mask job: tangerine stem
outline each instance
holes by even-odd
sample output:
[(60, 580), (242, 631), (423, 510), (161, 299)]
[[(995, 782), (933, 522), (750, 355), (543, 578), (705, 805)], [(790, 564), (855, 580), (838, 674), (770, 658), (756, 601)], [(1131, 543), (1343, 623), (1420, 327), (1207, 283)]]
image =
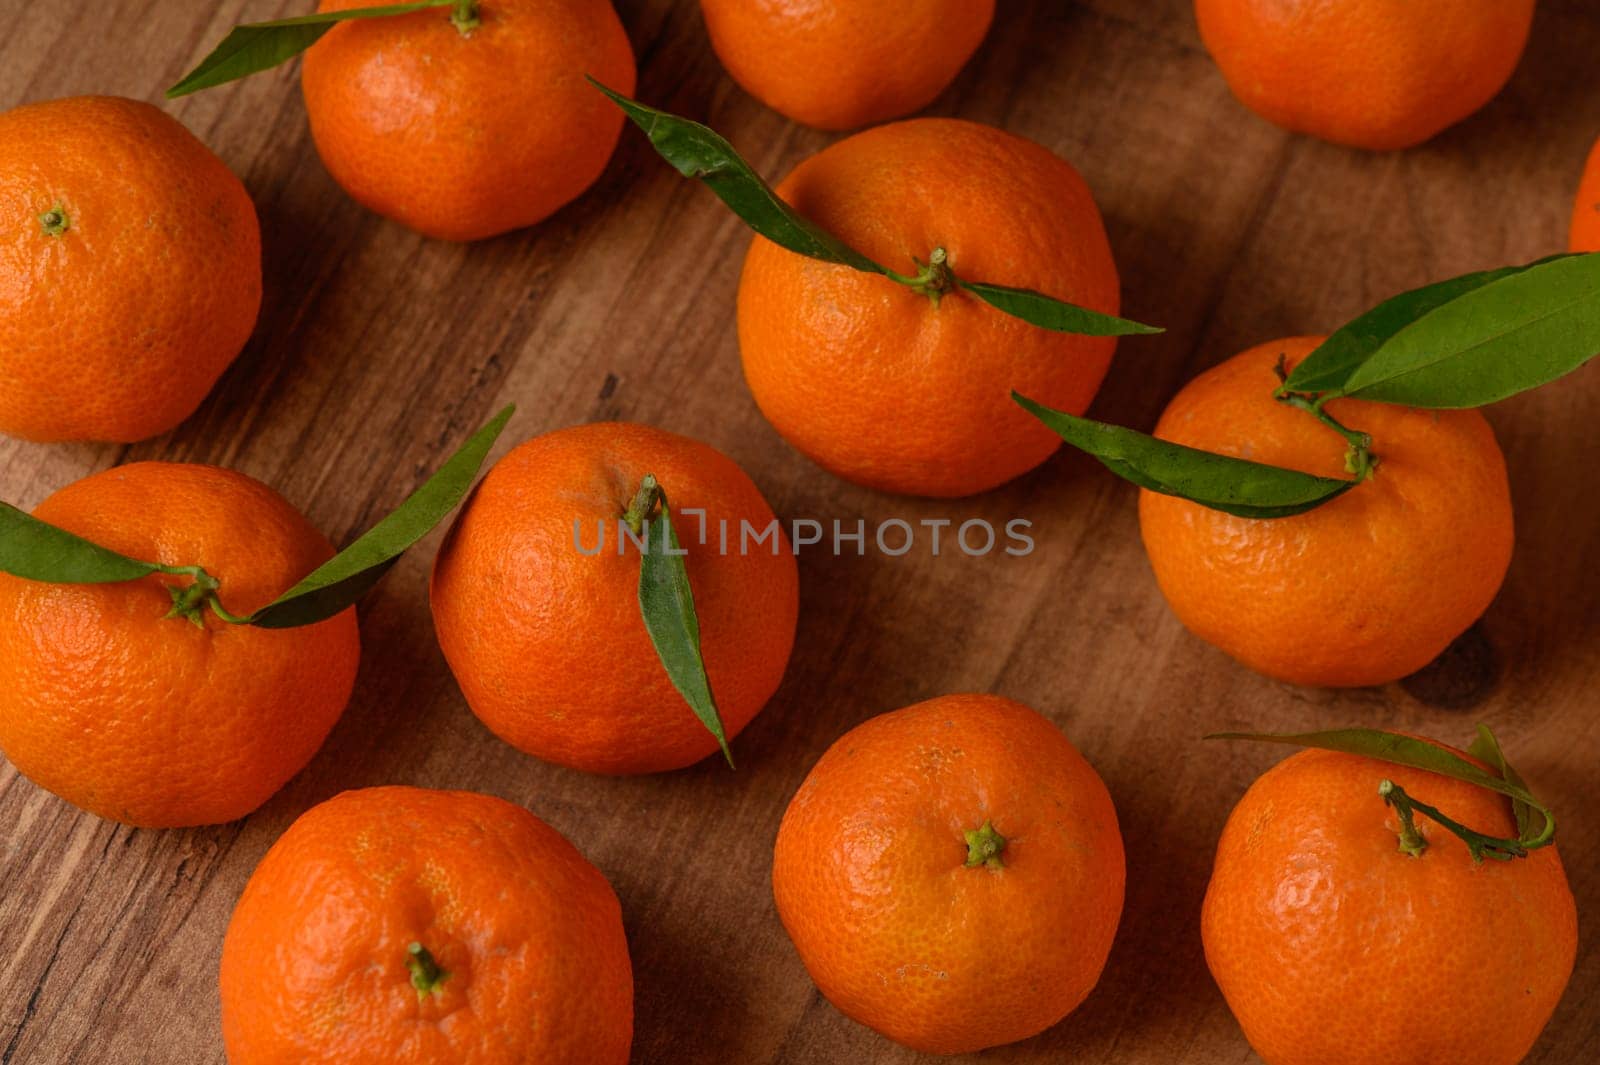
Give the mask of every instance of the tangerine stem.
[(428, 995), (441, 993), (441, 985), (450, 976), (449, 972), (441, 968), (431, 953), (419, 942), (413, 942), (408, 946), (406, 964), (410, 973), (410, 980), (418, 995), (419, 1001)]
[(1004, 862), (1001, 856), (1007, 845), (1008, 841), (995, 830), (991, 820), (986, 820), (979, 829), (965, 831), (964, 836), (968, 851), (965, 867), (974, 868), (981, 865), (996, 870), (1004, 868)]
[(60, 236), (70, 228), (70, 221), (62, 204), (57, 204), (38, 217), (44, 232), (47, 236)]
[(202, 610), (207, 607), (220, 619), (231, 624), (249, 624), (251, 619), (233, 614), (222, 605), (219, 595), (220, 581), (198, 566), (163, 566), (157, 566), (158, 572), (176, 576), (189, 576), (192, 582), (185, 586), (169, 585), (168, 590), (172, 600), (172, 605), (165, 618), (185, 618), (200, 627), (204, 627)]
[(943, 295), (958, 288), (959, 283), (948, 263), (948, 255), (944, 247), (936, 247), (930, 254), (928, 263), (912, 257), (919, 268), (918, 274), (908, 276), (886, 270), (887, 276), (896, 281), (929, 298), (937, 308)]
[(1328, 395), (1313, 395), (1288, 391), (1286, 387), (1287, 373), (1284, 356), (1280, 354), (1276, 369), (1281, 384), (1274, 395), (1277, 400), (1307, 412), (1342, 436), (1348, 445), (1345, 460), (1346, 471), (1355, 476), (1358, 483), (1366, 480), (1373, 474), (1379, 459), (1372, 452), (1372, 439), (1369, 433), (1348, 428), (1331, 416), (1324, 408)]
[(1481, 862), (1486, 856), (1501, 861), (1527, 857), (1530, 847), (1519, 840), (1492, 837), (1477, 832), (1442, 814), (1438, 809), (1411, 798), (1400, 786), (1387, 779), (1381, 781), (1378, 790), (1385, 803), (1395, 809), (1401, 823), (1400, 836), (1400, 851), (1419, 858), (1428, 845), (1415, 826), (1413, 812), (1420, 812), (1461, 839), (1467, 846), (1475, 863)]
[(635, 535), (639, 534), (643, 523), (654, 510), (661, 496), (659, 484), (653, 474), (645, 474), (639, 488), (630, 504), (623, 514), (623, 519)]
[(463, 37), (468, 36), (481, 25), (481, 21), (478, 10), (477, 0), (454, 0), (451, 21)]

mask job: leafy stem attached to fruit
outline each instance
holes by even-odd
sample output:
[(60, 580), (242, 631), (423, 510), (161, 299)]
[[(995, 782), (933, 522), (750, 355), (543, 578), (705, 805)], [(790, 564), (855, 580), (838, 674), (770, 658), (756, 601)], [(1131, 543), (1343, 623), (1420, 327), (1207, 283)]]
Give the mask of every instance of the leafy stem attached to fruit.
[(481, 25), (477, 0), (414, 0), (410, 2), (358, 7), (235, 26), (203, 60), (181, 80), (165, 92), (169, 99), (226, 83), (276, 66), (305, 51), (336, 25), (345, 21), (390, 18), (438, 8), (451, 7), (451, 21), (464, 37)]
[(890, 279), (907, 286), (917, 293), (927, 296), (936, 308), (944, 295), (959, 288), (959, 282), (948, 263), (948, 255), (944, 247), (937, 247), (931, 252), (927, 263), (913, 257), (919, 268), (918, 274), (908, 276), (886, 270), (886, 274)]
[[(717, 742), (731, 768), (734, 764), (705, 666), (698, 619), (684, 558), (687, 552), (681, 548), (671, 520), (671, 510), (666, 492), (653, 474), (645, 474), (622, 518), (643, 547), (638, 588), (639, 612), (653, 646), (673, 686)], [(653, 514), (658, 516), (654, 526), (649, 522)]]
[(1345, 463), (1346, 471), (1354, 475), (1358, 483), (1369, 479), (1378, 464), (1378, 457), (1372, 453), (1372, 439), (1369, 433), (1348, 428), (1331, 416), (1324, 407), (1330, 396), (1290, 391), (1287, 384), (1288, 374), (1284, 357), (1280, 354), (1276, 369), (1280, 384), (1273, 396), (1277, 400), (1309, 413), (1344, 438), (1347, 444)]
[(187, 585), (167, 585), (173, 603), (166, 617), (187, 619), (199, 627), (204, 628), (203, 610), (208, 607), (220, 619), (230, 624), (250, 624), (251, 618), (238, 616), (225, 609), (219, 598), (220, 581), (198, 566), (163, 566), (157, 566), (157, 572), (178, 576), (189, 576), (192, 582)]
[(462, 36), (468, 36), (481, 25), (477, 0), (454, 0), (451, 21), (455, 26)]
[(639, 535), (643, 527), (644, 521), (653, 513), (662, 494), (658, 481), (653, 474), (645, 474), (639, 488), (630, 504), (624, 512), (623, 519), (633, 533)]
[(1419, 812), (1464, 841), (1476, 863), (1487, 857), (1499, 860), (1526, 857), (1530, 852), (1554, 843), (1555, 819), (1549, 808), (1534, 797), (1519, 774), (1511, 767), (1491, 730), (1482, 724), (1468, 754), (1498, 771), (1498, 776), (1484, 770), (1478, 763), (1434, 742), (1403, 734), (1361, 727), (1297, 734), (1248, 733), (1217, 733), (1206, 739), (1239, 739), (1307, 747), (1338, 752), (1434, 773), (1495, 792), (1509, 799), (1518, 834), (1514, 840), (1491, 837), (1463, 826), (1431, 806), (1417, 801), (1390, 779), (1382, 779), (1378, 791), (1385, 804), (1393, 808), (1400, 820), (1399, 845), (1402, 852), (1419, 858), (1429, 845), (1416, 826), (1414, 814)]
[(1081, 307), (1039, 292), (970, 280), (956, 281), (945, 262), (944, 249), (936, 249), (916, 275), (908, 276), (889, 270), (795, 210), (772, 189), (726, 139), (707, 126), (639, 103), (588, 77), (588, 81), (611, 100), (646, 134), (655, 150), (682, 175), (701, 180), (753, 231), (787, 250), (819, 261), (845, 266), (911, 286), (937, 303), (942, 294), (957, 288), (1003, 313), (1051, 331), (1081, 335), (1110, 336), (1160, 333), (1160, 329)]
[(1467, 846), (1475, 863), (1487, 857), (1502, 861), (1526, 857), (1531, 850), (1552, 843), (1553, 832), (1546, 832), (1540, 837), (1530, 841), (1492, 837), (1477, 832), (1444, 815), (1436, 808), (1410, 797), (1401, 786), (1385, 778), (1377, 790), (1385, 803), (1395, 810), (1400, 821), (1399, 850), (1413, 857), (1421, 857), (1429, 844), (1415, 826), (1414, 814), (1419, 812), (1460, 838)]
[(515, 409), (509, 405), (478, 431), (425, 482), (385, 518), (269, 604), (244, 618), (225, 610), (218, 597), (219, 581), (198, 565), (172, 565), (131, 558), (27, 514), (12, 505), (0, 502), (0, 571), (25, 579), (55, 584), (107, 584), (137, 581), (156, 574), (191, 578), (189, 583), (168, 586), (173, 601), (166, 617), (181, 617), (203, 626), (203, 610), (208, 608), (225, 622), (265, 628), (289, 628), (312, 624), (335, 616), (356, 603), (405, 552), (432, 529), (466, 497), (488, 453)]

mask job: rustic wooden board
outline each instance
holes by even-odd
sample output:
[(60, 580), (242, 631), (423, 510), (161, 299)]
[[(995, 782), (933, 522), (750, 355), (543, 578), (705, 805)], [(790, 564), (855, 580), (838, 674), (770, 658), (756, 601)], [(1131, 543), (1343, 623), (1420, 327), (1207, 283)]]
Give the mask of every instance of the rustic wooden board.
[[(916, 1056), (845, 1020), (815, 992), (776, 919), (768, 884), (770, 846), (786, 799), (827, 744), (862, 718), (943, 692), (992, 690), (1030, 702), (1058, 723), (1103, 773), (1120, 810), (1129, 856), (1127, 913), (1101, 986), (1072, 1018), (1038, 1038), (988, 1055), (992, 1062), (1234, 1063), (1254, 1060), (1203, 967), (1197, 917), (1215, 839), (1232, 802), (1282, 751), (1190, 745), (1209, 729), (1392, 725), (1463, 741), (1485, 719), (1563, 818), (1562, 852), (1587, 921), (1600, 912), (1600, 823), (1594, 816), (1600, 747), (1600, 499), (1583, 485), (1600, 463), (1600, 368), (1490, 412), (1509, 457), (1519, 529), (1508, 583), (1465, 647), (1426, 679), (1369, 691), (1304, 691), (1257, 678), (1186, 634), (1163, 605), (1138, 545), (1133, 490), (1074, 454), (983, 497), (946, 504), (886, 497), (835, 481), (790, 450), (761, 419), (740, 378), (732, 301), (747, 235), (704, 191), (678, 179), (631, 133), (595, 190), (540, 229), (467, 248), (429, 242), (361, 210), (339, 192), (315, 158), (292, 69), (170, 106), (245, 178), (264, 220), (267, 296), (257, 336), (199, 413), (171, 436), (129, 448), (0, 443), (0, 497), (28, 507), (69, 480), (123, 461), (158, 457), (229, 464), (275, 485), (336, 540), (347, 540), (400, 500), (467, 432), (508, 399), (522, 407), (499, 451), (539, 431), (601, 418), (636, 419), (708, 440), (744, 464), (783, 516), (1032, 519), (1040, 548), (1029, 558), (804, 554), (801, 632), (785, 686), (738, 742), (739, 772), (715, 763), (650, 779), (604, 780), (544, 766), (495, 740), (465, 708), (432, 638), (424, 585), (437, 534), (399, 566), (361, 609), (366, 654), (355, 700), (312, 766), (245, 823), (193, 831), (136, 831), (81, 814), (0, 765), (0, 1064), (222, 1062), (214, 981), (220, 941), (236, 895), (269, 843), (305, 808), (345, 788), (393, 782), (480, 789), (529, 806), (569, 836), (613, 879), (623, 901), (637, 977), (636, 1061), (655, 1063), (911, 1062)], [(1187, 0), (1007, 0), (982, 52), (933, 110), (1003, 125), (1061, 152), (1084, 171), (1106, 214), (1132, 317), (1169, 326), (1166, 337), (1125, 342), (1095, 410), (1102, 418), (1148, 428), (1171, 392), (1198, 370), (1260, 340), (1327, 329), (1402, 287), (1559, 250), (1581, 159), (1600, 127), (1600, 11), (1592, 0), (1543, 0), (1529, 53), (1511, 86), (1478, 117), (1411, 153), (1370, 156), (1283, 134), (1238, 108), (1199, 45)], [(0, 2), (0, 104), (104, 91), (153, 100), (235, 21), (303, 12), (305, 0)], [(775, 176), (831, 139), (791, 125), (749, 99), (721, 74), (692, 0), (621, 0), (649, 99), (710, 120)], [(1549, 1065), (1600, 1060), (1600, 943), (1586, 933), (1571, 988), (1531, 1060)]]

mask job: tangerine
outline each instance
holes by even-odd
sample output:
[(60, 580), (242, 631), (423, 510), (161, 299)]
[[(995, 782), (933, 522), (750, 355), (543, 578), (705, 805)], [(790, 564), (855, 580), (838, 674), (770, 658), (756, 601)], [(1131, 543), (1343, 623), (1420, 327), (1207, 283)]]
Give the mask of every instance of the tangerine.
[[(195, 578), (163, 573), (120, 584), (49, 584), (0, 573), (0, 748), (22, 774), (75, 805), (103, 817), (150, 828), (213, 824), (239, 819), (259, 807), (311, 759), (350, 699), (359, 660), (359, 633), (353, 608), (317, 624), (284, 630), (225, 623), (195, 602), (186, 611), (179, 599)], [(230, 612), (244, 616), (272, 601), (333, 555), (332, 545), (289, 503), (265, 485), (234, 471), (193, 464), (142, 462), (103, 471), (68, 485), (39, 504), (34, 517), (132, 558), (174, 567), (198, 567), (219, 583), (217, 594)]]
[[(1498, 591), (1508, 568), (1513, 546), (1513, 517), (1504, 459), (1488, 421), (1477, 410), (1427, 411), (1355, 399), (1336, 399), (1324, 407), (1342, 425), (1371, 434), (1378, 463), (1369, 479), (1315, 509), (1290, 517), (1261, 519), (1232, 516), (1180, 498), (1140, 490), (1140, 528), (1152, 569), (1170, 607), (1191, 631), (1261, 674), (1302, 685), (1363, 686), (1395, 681), (1426, 666), (1481, 616)], [(1274, 400), (1279, 364), (1290, 370), (1323, 339), (1302, 336), (1257, 346), (1202, 373), (1176, 394), (1157, 424), (1156, 437), (1188, 446), (1328, 477), (1347, 478), (1344, 440), (1308, 413)]]
[(1052, 723), (1019, 702), (991, 695), (951, 695), (871, 718), (837, 740), (810, 771), (783, 816), (774, 853), (773, 888), (780, 918), (819, 990), (845, 1014), (904, 1045), (929, 1053), (961, 1053), (1027, 1038), (1057, 1023), (1080, 1004), (1099, 980), (1120, 919), (1124, 887), (1124, 853), (1113, 802), (1097, 773)]

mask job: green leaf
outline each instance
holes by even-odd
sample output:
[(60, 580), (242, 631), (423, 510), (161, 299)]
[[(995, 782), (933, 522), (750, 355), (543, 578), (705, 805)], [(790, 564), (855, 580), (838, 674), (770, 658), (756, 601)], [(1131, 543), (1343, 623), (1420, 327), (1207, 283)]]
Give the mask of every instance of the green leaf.
[(1482, 406), (1549, 382), (1578, 368), (1600, 351), (1600, 253), (1557, 257), (1498, 277), (1458, 294), (1395, 333), (1354, 368), (1338, 392), (1351, 397), (1431, 409), (1456, 409)]
[[(659, 154), (685, 177), (700, 179), (755, 232), (791, 252), (910, 284), (914, 280), (901, 275), (862, 254), (785, 203), (724, 138), (705, 125), (644, 105), (620, 94), (590, 77), (589, 81), (617, 105), (646, 135)], [(1163, 332), (1157, 328), (1102, 314), (1029, 290), (958, 279), (956, 286), (1011, 316), (1054, 331), (1097, 336)]]
[(591, 84), (613, 101), (646, 135), (659, 154), (684, 176), (701, 180), (754, 231), (786, 249), (813, 259), (849, 266), (861, 271), (886, 275), (888, 271), (803, 216), (783, 201), (723, 137), (705, 125), (647, 106), (622, 95), (589, 76)]
[(391, 568), (401, 555), (431, 530), (460, 503), (470, 489), (488, 453), (515, 409), (509, 405), (468, 440), (435, 474), (383, 520), (272, 603), (248, 617), (248, 623), (265, 628), (287, 628), (311, 624), (334, 616), (355, 603)]
[(186, 76), (166, 91), (166, 98), (175, 98), (241, 78), (276, 66), (305, 51), (337, 23), (350, 20), (390, 17), (428, 9), (450, 6), (455, 0), (423, 0), (414, 2), (315, 14), (237, 26)]
[(1121, 477), (1141, 487), (1164, 494), (1176, 496), (1238, 517), (1268, 519), (1292, 516), (1313, 509), (1350, 490), (1358, 482), (1314, 476), (1302, 472), (1221, 455), (1162, 440), (1142, 433), (1053, 410), (1013, 391), (1013, 399), (1071, 445), (1085, 451)]
[(1285, 382), (1286, 390), (1303, 393), (1339, 392), (1350, 376), (1375, 350), (1401, 330), (1429, 312), (1468, 292), (1524, 268), (1514, 267), (1471, 274), (1406, 292), (1386, 300), (1336, 331), (1296, 366)]
[(0, 571), (34, 581), (71, 584), (115, 583), (135, 580), (162, 570), (160, 565), (131, 559), (35, 518), (8, 504), (0, 503)]
[[(1519, 817), (1519, 843), (1529, 850), (1546, 845), (1554, 838), (1555, 820), (1550, 810), (1537, 800), (1514, 773), (1501, 777), (1492, 776), (1450, 750), (1422, 739), (1374, 729), (1351, 728), (1345, 729), (1295, 734), (1226, 732), (1209, 735), (1207, 739), (1246, 740), (1316, 748), (1360, 756), (1439, 774), (1499, 793), (1538, 812), (1545, 821), (1541, 833), (1531, 836)], [(1487, 729), (1481, 728), (1475, 750), (1482, 750), (1485, 734), (1491, 744), (1495, 741)], [(1503, 758), (1485, 760), (1493, 763), (1504, 765)]]
[[(645, 550), (642, 556), (638, 594), (641, 615), (655, 650), (671, 681), (696, 716), (717, 741), (731, 768), (733, 760), (705, 668), (698, 621), (682, 551), (671, 521), (670, 508), (665, 492), (657, 488), (654, 493), (659, 502), (659, 534), (654, 533), (645, 517), (644, 532)], [(646, 477), (647, 492), (655, 478)], [(649, 513), (648, 503), (642, 512)]]
[(978, 282), (961, 282), (959, 287), (1007, 314), (1043, 328), (1058, 332), (1094, 336), (1149, 335), (1163, 333), (1163, 329), (1090, 310), (1028, 290)]
[[(1509, 763), (1497, 739), (1487, 725), (1479, 723), (1476, 736), (1467, 753), (1499, 769), (1502, 779), (1518, 788), (1527, 790), (1525, 782)], [(1513, 810), (1520, 837), (1527, 838), (1532, 828), (1533, 810), (1526, 801), (1513, 798)]]

